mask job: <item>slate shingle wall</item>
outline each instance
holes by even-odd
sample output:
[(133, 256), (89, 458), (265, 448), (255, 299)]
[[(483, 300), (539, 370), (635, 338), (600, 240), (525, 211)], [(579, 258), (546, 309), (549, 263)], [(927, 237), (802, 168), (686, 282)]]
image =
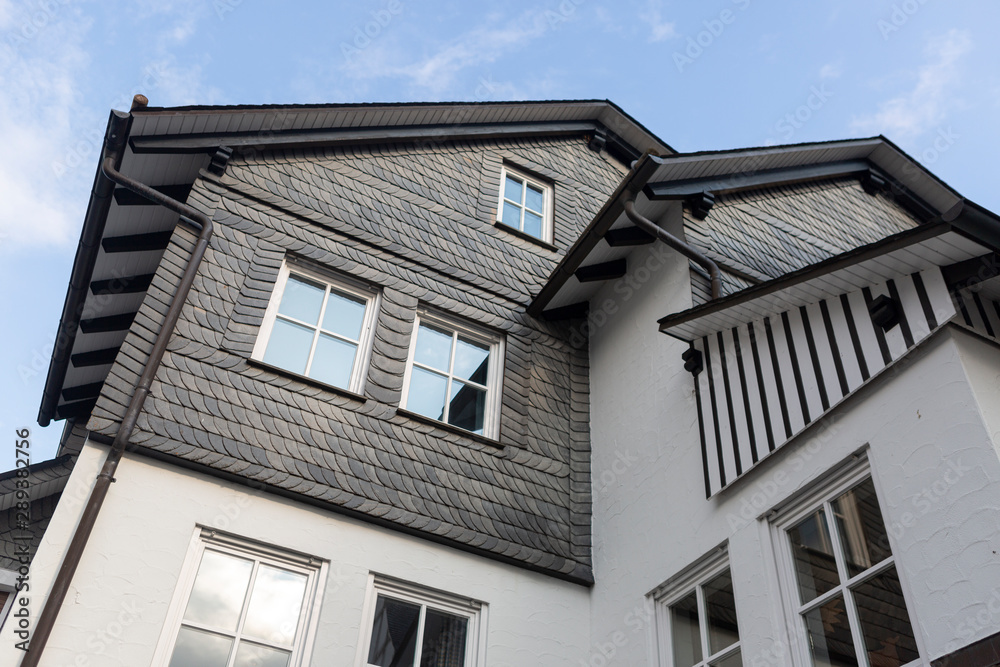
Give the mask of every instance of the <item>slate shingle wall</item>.
[[(720, 264), (761, 280), (768, 280), (916, 226), (917, 222), (887, 194), (867, 195), (856, 178), (822, 180), (804, 184), (765, 188), (721, 196), (705, 220), (698, 220), (685, 212), (685, 233), (688, 240)], [(692, 280), (695, 305), (706, 302), (709, 296), (707, 277), (692, 269)], [(730, 272), (723, 271), (723, 294), (729, 294), (754, 284)]]
[[(536, 321), (524, 314), (525, 306), (625, 172), (623, 166), (589, 150), (581, 137), (555, 139), (302, 151), (234, 158), (220, 183), (199, 179), (188, 202), (213, 214), (216, 232), (131, 441), (135, 444), (195, 463), (579, 581), (590, 581), (589, 389), (587, 351), (571, 347), (567, 325)], [(332, 390), (248, 362), (279, 267), (285, 255), (367, 282), (382, 294), (363, 398)], [(397, 413), (415, 311), (420, 305), (498, 332), (506, 341), (500, 446)], [(193, 233), (179, 227), (107, 381), (89, 427), (98, 434), (113, 435), (194, 242)], [(493, 226), (503, 161), (555, 181), (555, 252)]]
[(0, 513), (0, 568), (8, 570), (17, 571), (22, 564), (19, 558), (20, 549), (27, 546), (29, 560), (33, 559), (47, 527), (52, 517), (61, 494), (53, 495), (32, 500), (30, 507), (30, 519), (25, 530), (18, 527), (18, 510), (13, 507)]

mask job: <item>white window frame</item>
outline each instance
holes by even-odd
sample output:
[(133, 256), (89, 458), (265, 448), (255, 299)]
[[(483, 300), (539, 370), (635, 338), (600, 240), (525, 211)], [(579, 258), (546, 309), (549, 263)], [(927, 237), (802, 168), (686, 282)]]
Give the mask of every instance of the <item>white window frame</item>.
[(723, 544), (656, 588), (647, 595), (654, 605), (654, 638), (653, 642), (654, 658), (653, 663), (662, 667), (674, 667), (671, 616), (670, 607), (695, 592), (698, 606), (700, 640), (703, 659), (694, 666), (703, 667), (726, 658), (742, 649), (742, 639), (710, 656), (707, 609), (703, 586), (728, 569), (732, 578), (727, 544)]
[[(400, 406), (407, 411), (411, 375), (414, 365), (443, 375), (442, 369), (437, 369), (415, 362), (416, 345), (420, 324), (424, 322), (435, 327), (452, 331), (452, 349), (449, 369), (446, 374), (450, 382), (454, 378), (453, 371), (454, 358), (456, 347), (456, 339), (459, 334), (489, 347), (491, 361), (485, 386), (487, 394), (482, 436), (498, 440), (499, 430), (505, 343), (502, 337), (488, 334), (481, 330), (469, 326), (447, 317), (421, 309), (417, 311), (412, 331), (405, 372)], [(466, 430), (447, 422), (447, 410), (449, 406), (446, 392), (445, 421), (435, 420), (450, 427)], [(468, 384), (477, 384), (466, 381), (460, 380)], [(420, 415), (429, 419), (435, 418)]]
[[(365, 300), (366, 308), (349, 385), (341, 388), (358, 394), (362, 393), (371, 356), (373, 333), (381, 298), (381, 293), (344, 277), (335, 277), (286, 259), (282, 264), (251, 355), (252, 359), (263, 362), (285, 288), (291, 274), (296, 274), (309, 281), (325, 285), (326, 289), (317, 324), (306, 323), (282, 315), (283, 319), (310, 327), (314, 330), (313, 340), (307, 360), (305, 373), (301, 374), (284, 368), (291, 373), (308, 377), (321, 328), (318, 323), (322, 323), (331, 289)], [(324, 330), (326, 334), (354, 343), (354, 341)], [(309, 378), (314, 381), (326, 384), (321, 380)]]
[[(848, 491), (870, 478), (874, 487), (883, 521), (888, 521), (882, 501), (883, 494), (878, 481), (871, 468), (866, 451), (860, 451), (840, 470), (831, 471), (819, 482), (809, 485), (807, 492), (773, 511), (769, 517), (772, 551), (775, 555), (779, 590), (796, 663), (808, 666), (813, 664), (803, 614), (823, 604), (838, 595), (842, 596), (856, 653), (860, 667), (867, 667), (869, 662), (852, 589), (862, 582), (885, 571), (892, 566), (897, 565), (897, 549), (888, 524), (885, 528), (892, 555), (856, 576), (848, 578), (844, 558), (844, 551), (840, 536), (835, 525), (827, 524), (841, 583), (805, 604), (801, 604), (794, 557), (787, 531), (814, 512), (823, 509), (828, 522), (833, 515), (832, 502)], [(919, 656), (916, 660), (907, 663), (902, 667), (915, 667), (921, 664), (926, 652), (918, 626), (911, 612), (916, 608), (903, 573), (898, 565), (896, 569)]]
[(17, 581), (18, 573), (14, 571), (4, 569), (0, 569), (0, 592), (8, 593), (7, 601), (0, 607), (0, 629), (2, 629), (19, 594), (17, 587)]
[(422, 606), (416, 635), (419, 639), (414, 664), (419, 664), (425, 614), (427, 607), (467, 618), (469, 622), (466, 639), (466, 667), (482, 667), (486, 665), (488, 614), (489, 605), (484, 602), (375, 573), (370, 573), (364, 606), (355, 667), (369, 667), (367, 660), (370, 646), (378, 595), (380, 595)]
[[(306, 575), (307, 581), (296, 637), (293, 642), (288, 667), (302, 667), (310, 664), (312, 649), (318, 626), (320, 607), (328, 571), (328, 562), (296, 552), (288, 551), (211, 529), (199, 526), (192, 537), (151, 663), (152, 667), (168, 667), (181, 626), (201, 627), (183, 619), (204, 552), (208, 550), (224, 553), (255, 561), (254, 573), (261, 564), (271, 565)], [(236, 650), (230, 654), (230, 664), (235, 660)], [(251, 595), (244, 602), (244, 614)]]
[[(521, 211), (518, 227), (512, 227), (522, 233), (549, 244), (553, 243), (553, 210), (554, 190), (552, 185), (505, 164), (501, 168), (498, 203), (496, 218), (498, 222), (509, 227), (503, 220), (503, 210), (505, 201), (509, 201), (519, 207)], [(505, 198), (505, 183), (508, 175), (525, 183), (535, 186), (543, 192), (543, 204), (541, 234), (538, 238), (524, 231), (524, 215), (525, 205), (523, 200), (526, 196), (526, 187), (522, 187), (522, 202), (514, 202)]]

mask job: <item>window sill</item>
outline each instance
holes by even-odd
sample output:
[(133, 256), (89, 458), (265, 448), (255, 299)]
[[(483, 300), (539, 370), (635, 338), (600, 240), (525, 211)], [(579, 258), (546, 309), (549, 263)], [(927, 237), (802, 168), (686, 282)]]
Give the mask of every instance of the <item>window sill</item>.
[(298, 381), (363, 403), (368, 401), (367, 397), (349, 390), (314, 379), (267, 363), (253, 358), (247, 358), (248, 364), (284, 377)]
[(549, 243), (506, 224), (498, 220), (494, 222), (495, 227), (511, 234), (540, 246), (545, 249), (554, 252), (558, 251), (557, 247)]
[(491, 446), (501, 451), (505, 446), (499, 440), (476, 434), (461, 428), (402, 408), (397, 408), (397, 414), (417, 422), (436, 427), (453, 434), (468, 438), (479, 443)]

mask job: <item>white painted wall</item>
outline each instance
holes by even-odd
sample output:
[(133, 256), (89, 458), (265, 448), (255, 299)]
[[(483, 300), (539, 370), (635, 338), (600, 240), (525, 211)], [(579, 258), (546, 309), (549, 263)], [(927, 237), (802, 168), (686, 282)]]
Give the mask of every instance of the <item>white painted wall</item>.
[[(354, 665), (369, 572), (375, 572), (489, 603), (487, 664), (497, 667), (544, 665), (576, 667), (584, 655), (589, 636), (588, 589), (353, 520), (288, 500), (253, 493), (248, 489), (131, 454), (122, 463), (60, 616), (41, 664), (51, 667), (97, 665), (149, 665), (196, 523), (329, 560), (330, 564), (311, 665)], [(35, 585), (49, 586), (57, 560), (58, 542), (64, 542), (82, 504), (60, 503), (30, 574)], [(107, 449), (87, 443), (68, 487), (93, 479)], [(0, 636), (0, 665), (17, 665), (20, 658), (9, 627)]]
[[(626, 298), (622, 286), (606, 285), (591, 307), (612, 299), (614, 313), (591, 337), (592, 445), (593, 449), (595, 578), (591, 611), (593, 633), (588, 665), (648, 665), (652, 649), (649, 616), (642, 610), (645, 594), (720, 544), (728, 541), (745, 665), (789, 665), (789, 643), (796, 635), (786, 632), (768, 522), (757, 518), (816, 482), (866, 444), (873, 473), (923, 658), (932, 659), (1000, 630), (1000, 462), (992, 435), (998, 428), (984, 424), (979, 408), (985, 403), (997, 418), (1000, 350), (950, 328), (837, 409), (833, 425), (814, 426), (715, 497), (706, 500), (693, 385), (680, 357), (686, 345), (657, 332), (656, 319), (690, 306), (686, 261), (677, 256)], [(656, 250), (651, 246), (629, 261), (633, 284), (641, 282), (635, 273)]]

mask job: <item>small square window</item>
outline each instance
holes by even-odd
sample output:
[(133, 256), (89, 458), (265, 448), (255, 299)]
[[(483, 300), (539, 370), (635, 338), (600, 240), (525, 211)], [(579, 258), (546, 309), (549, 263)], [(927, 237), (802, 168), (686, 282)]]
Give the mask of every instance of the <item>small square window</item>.
[(367, 667), (477, 667), (483, 664), (480, 648), (485, 644), (485, 605), (479, 602), (373, 575), (369, 588), (364, 641), (360, 644), (363, 655), (361, 664)]
[(500, 339), (427, 313), (418, 313), (411, 343), (402, 399), (402, 407), (407, 410), (487, 437), (496, 438), (499, 430), (499, 408), (502, 347)]
[(733, 584), (725, 551), (719, 551), (690, 567), (682, 574), (665, 583), (652, 593), (656, 606), (657, 647), (660, 655), (659, 664), (663, 667), (734, 667), (742, 664)]
[(773, 523), (786, 589), (786, 605), (797, 620), (795, 624), (804, 638), (802, 661), (816, 666), (855, 665), (862, 667), (901, 667), (919, 660), (919, 653), (874, 485), (866, 469), (845, 476), (844, 481), (830, 484), (819, 497), (814, 497), (785, 513)]
[(504, 165), (501, 171), (501, 182), (497, 217), (498, 221), (509, 227), (547, 243), (552, 243), (552, 223), (553, 191), (551, 186)]
[(376, 310), (376, 293), (342, 281), (334, 281), (310, 270), (285, 263), (280, 272), (251, 358), (324, 383), (359, 393), (362, 387)]
[(202, 530), (196, 537), (178, 588), (178, 594), (168, 615), (165, 642), (161, 642), (158, 664), (174, 667), (241, 667), (247, 665), (277, 665), (291, 667), (305, 664), (307, 636), (314, 631), (315, 611), (320, 564), (310, 558), (247, 543), (237, 538)]

